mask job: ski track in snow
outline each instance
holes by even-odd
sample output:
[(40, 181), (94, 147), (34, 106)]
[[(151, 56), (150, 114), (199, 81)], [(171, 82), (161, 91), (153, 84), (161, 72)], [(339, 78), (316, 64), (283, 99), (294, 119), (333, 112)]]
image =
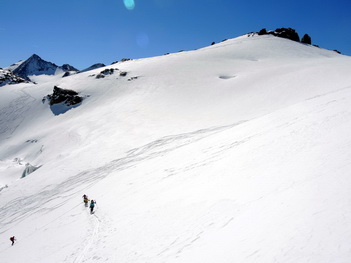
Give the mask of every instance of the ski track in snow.
[[(158, 140), (152, 142), (141, 147), (130, 150), (125, 157), (114, 160), (107, 164), (101, 167), (79, 173), (56, 185), (44, 188), (41, 192), (28, 196), (23, 196), (13, 200), (1, 207), (0, 214), (1, 221), (0, 224), (0, 234), (5, 232), (23, 220), (35, 214), (45, 214), (66, 205), (70, 198), (79, 194), (91, 187), (102, 179), (106, 177), (112, 172), (122, 171), (132, 167), (143, 161), (149, 160), (166, 154), (179, 148), (190, 144), (212, 135), (239, 125), (245, 121), (230, 125), (210, 128), (182, 134), (166, 136)], [(184, 168), (188, 170), (203, 164), (198, 164), (194, 166)], [(239, 142), (234, 142), (229, 148), (236, 146)], [(222, 152), (227, 149), (221, 149)], [(61, 199), (59, 203), (56, 202)]]
[[(2, 234), (32, 215), (39, 213), (45, 214), (50, 212), (65, 205), (71, 197), (81, 193), (112, 173), (124, 170), (135, 166), (144, 161), (159, 157), (185, 146), (194, 143), (210, 136), (224, 131), (246, 122), (246, 120), (235, 124), (210, 128), (182, 134), (166, 136), (138, 148), (133, 149), (127, 152), (126, 156), (112, 161), (104, 166), (82, 172), (67, 179), (54, 187), (50, 186), (45, 188), (39, 193), (15, 199), (1, 208), (0, 213), (2, 220), (0, 224), (0, 234)], [(169, 174), (165, 178), (205, 165), (217, 160), (223, 153), (248, 141), (253, 137), (247, 137), (240, 141), (235, 141), (221, 145), (218, 145), (214, 148), (210, 146), (207, 150), (211, 153), (208, 158), (198, 163), (192, 163), (177, 170), (168, 170)], [(95, 226), (92, 232), (83, 243), (84, 247), (80, 254), (75, 258), (74, 263), (89, 262), (84, 260), (90, 258), (89, 250), (94, 248), (97, 242), (102, 221), (94, 214), (93, 218)], [(204, 232), (204, 228), (200, 232), (192, 234), (180, 240), (178, 238), (171, 243), (169, 247), (159, 253), (159, 255), (167, 254), (172, 250), (176, 256), (180, 254), (199, 239)], [(233, 216), (223, 223), (224, 228), (233, 220)], [(21, 101), (27, 101), (29, 98), (25, 95), (21, 97)], [(329, 94), (324, 94), (306, 100), (312, 100)], [(261, 133), (258, 132), (253, 135), (257, 136)], [(55, 206), (50, 202), (56, 202)], [(283, 125), (292, 125), (287, 123)], [(60, 198), (61, 202), (57, 203)], [(77, 207), (75, 206), (68, 211)]]
[(21, 91), (22, 95), (14, 100), (6, 107), (0, 109), (0, 134), (4, 134), (6, 136), (13, 134), (23, 121), (26, 117), (26, 112), (30, 109), (31, 105), (36, 99), (23, 90), (25, 89), (24, 87)]
[(82, 244), (84, 245), (84, 249), (83, 250), (73, 262), (74, 263), (78, 263), (85, 262), (84, 259), (87, 253), (93, 246), (94, 242), (96, 242), (99, 232), (100, 225), (101, 219), (100, 221), (99, 217), (94, 214), (93, 214), (92, 218), (94, 219), (95, 223), (95, 225), (91, 235), (88, 239), (88, 240), (83, 241)]
[(106, 238), (114, 232), (114, 228), (112, 227), (109, 219), (105, 215), (102, 211), (98, 212), (98, 216), (95, 212), (99, 211), (98, 206), (96, 206), (94, 213), (90, 215), (90, 209), (87, 209), (87, 216), (89, 219), (89, 225), (94, 225), (94, 229), (88, 228), (88, 232), (86, 238), (81, 242), (81, 246), (80, 250), (72, 254), (66, 258), (65, 262), (81, 263), (88, 262), (96, 261), (105, 262), (116, 262), (115, 259), (116, 255), (111, 253), (105, 253), (106, 251), (107, 243)]
[[(1, 234), (31, 215), (38, 213), (48, 213), (65, 205), (69, 198), (81, 193), (112, 173), (125, 170), (135, 166), (141, 162), (162, 156), (170, 152), (215, 134), (226, 130), (247, 122), (246, 120), (229, 125), (208, 128), (186, 133), (166, 136), (138, 148), (133, 149), (127, 152), (126, 156), (112, 161), (104, 166), (84, 171), (69, 178), (54, 187), (50, 186), (42, 191), (31, 196), (20, 197), (3, 206), (0, 211), (0, 217), (2, 221), (0, 224)], [(253, 137), (247, 137), (240, 141), (236, 140), (230, 143), (226, 142), (226, 144), (216, 146), (216, 149), (210, 146), (207, 150), (211, 152), (208, 157), (200, 162), (194, 162), (179, 169), (167, 169), (168, 174), (163, 179), (215, 162), (223, 153), (248, 141)], [(306, 100), (312, 100), (329, 95), (329, 93), (325, 93)], [(26, 101), (30, 96), (25, 95), (18, 99)], [(346, 87), (330, 93), (340, 92), (351, 87)], [(59, 200), (60, 197), (62, 201), (53, 205), (49, 203)], [(257, 132), (254, 136), (258, 136), (261, 132)], [(292, 125), (288, 123), (283, 125)]]
[[(104, 166), (94, 169), (82, 172), (69, 178), (57, 185), (44, 188), (41, 192), (28, 196), (19, 197), (0, 208), (0, 217), (2, 220), (0, 223), (1, 234), (6, 232), (24, 220), (34, 215), (47, 214), (56, 209), (66, 206), (68, 201), (73, 197), (80, 194), (100, 181), (114, 172), (122, 171), (135, 166), (144, 161), (159, 157), (178, 149), (201, 140), (215, 134), (232, 128), (245, 122), (244, 121), (230, 125), (209, 128), (182, 134), (166, 136), (141, 147), (130, 150), (125, 157), (114, 160)], [(91, 262), (88, 260), (100, 260), (104, 255), (96, 256), (94, 252), (101, 242), (100, 235), (108, 236), (113, 231), (112, 227), (108, 225), (106, 217), (102, 220), (94, 214), (92, 218), (94, 221), (94, 229), (82, 243), (84, 247), (78, 255), (74, 254), (69, 257), (68, 262), (80, 263), (85, 262)], [(203, 231), (198, 233), (194, 238), (192, 234), (185, 240), (181, 240), (180, 242), (174, 241), (173, 249), (177, 249), (177, 255), (181, 254), (183, 250), (190, 246), (200, 238)], [(219, 155), (229, 149), (237, 146), (244, 142), (234, 142), (228, 146), (219, 147), (218, 151), (215, 151), (211, 158), (215, 159)], [(184, 170), (189, 170), (205, 164), (212, 163), (210, 159), (203, 162), (185, 167)], [(54, 220), (55, 221), (77, 207), (80, 204), (71, 207), (60, 216)], [(101, 226), (103, 220), (104, 233), (99, 233)], [(39, 228), (42, 229), (54, 221), (51, 221)], [(173, 171), (173, 175), (183, 171)], [(29, 236), (35, 233), (36, 229)], [(22, 240), (27, 239), (24, 236)], [(56, 201), (61, 199), (61, 202)]]

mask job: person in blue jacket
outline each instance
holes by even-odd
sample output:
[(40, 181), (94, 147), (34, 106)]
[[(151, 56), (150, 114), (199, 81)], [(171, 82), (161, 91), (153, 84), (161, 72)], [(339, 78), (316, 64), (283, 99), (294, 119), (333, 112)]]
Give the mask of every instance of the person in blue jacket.
[(91, 200), (90, 205), (90, 213), (92, 214), (95, 212), (93, 212), (96, 202), (97, 201)]

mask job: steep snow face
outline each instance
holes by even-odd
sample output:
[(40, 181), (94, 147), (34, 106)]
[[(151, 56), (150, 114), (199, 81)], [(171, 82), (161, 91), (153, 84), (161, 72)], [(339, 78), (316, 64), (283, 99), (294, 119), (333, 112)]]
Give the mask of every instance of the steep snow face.
[[(271, 36), (244, 36), (198, 50), (152, 58), (125, 62), (64, 78), (56, 78), (46, 83), (7, 85), (0, 89), (0, 237), (1, 261), (6, 262), (42, 263), (47, 262), (178, 262), (222, 262), (312, 262), (317, 263), (350, 262), (351, 255), (348, 245), (351, 241), (350, 171), (351, 83), (351, 58), (333, 52)], [(54, 86), (75, 91), (86, 98), (79, 107), (56, 116), (41, 99), (51, 93)], [(83, 193), (98, 202), (92, 216), (82, 202)], [(8, 237), (16, 235), (18, 242), (12, 248)], [(105, 70), (112, 73), (98, 79), (96, 75)], [(29, 174), (25, 172), (26, 167), (39, 168)]]

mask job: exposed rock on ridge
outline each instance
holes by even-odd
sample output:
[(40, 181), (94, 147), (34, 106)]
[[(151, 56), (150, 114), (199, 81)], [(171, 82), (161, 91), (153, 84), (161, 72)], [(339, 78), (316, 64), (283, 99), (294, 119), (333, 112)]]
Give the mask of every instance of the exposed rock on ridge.
[(16, 75), (12, 72), (10, 70), (0, 69), (0, 86), (3, 86), (7, 84), (15, 84), (19, 83), (28, 82), (27, 80)]

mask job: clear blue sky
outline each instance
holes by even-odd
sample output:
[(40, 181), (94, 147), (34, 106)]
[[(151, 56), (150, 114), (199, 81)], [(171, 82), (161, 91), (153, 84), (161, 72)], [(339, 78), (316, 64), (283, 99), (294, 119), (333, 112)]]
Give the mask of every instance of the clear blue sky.
[(0, 67), (5, 67), (22, 59), (26, 59), (34, 53), (46, 60), (60, 65), (67, 63), (82, 69), (99, 62), (109, 64), (123, 58), (141, 58), (155, 56), (185, 50), (190, 50), (207, 46), (213, 41), (218, 42), (224, 39), (236, 37), (246, 33), (266, 28), (270, 30), (280, 27), (290, 27), (296, 29), (301, 38), (306, 32), (310, 35), (313, 43), (327, 49), (336, 49), (347, 55), (351, 55), (351, 0), (296, 0), (292, 1), (274, 0), (120, 0), (0, 0)]

